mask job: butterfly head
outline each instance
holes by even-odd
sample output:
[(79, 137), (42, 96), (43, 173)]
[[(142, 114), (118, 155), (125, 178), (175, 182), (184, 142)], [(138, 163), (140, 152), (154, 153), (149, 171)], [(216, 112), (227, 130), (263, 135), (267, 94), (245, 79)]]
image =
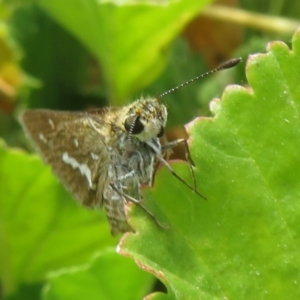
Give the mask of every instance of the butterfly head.
[(166, 106), (156, 99), (152, 98), (147, 98), (145, 99), (141, 99), (128, 106), (128, 110), (124, 123), (124, 127), (127, 132), (132, 135), (137, 137), (140, 141), (145, 142), (164, 135), (164, 130), (166, 125), (167, 119), (167, 111)]

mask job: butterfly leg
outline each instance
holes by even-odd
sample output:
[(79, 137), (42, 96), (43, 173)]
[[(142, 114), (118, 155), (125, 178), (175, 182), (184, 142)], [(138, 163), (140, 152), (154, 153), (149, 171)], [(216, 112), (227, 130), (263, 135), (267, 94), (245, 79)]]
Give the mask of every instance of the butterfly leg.
[(110, 184), (111, 188), (120, 195), (138, 206), (148, 214), (158, 226), (164, 229), (167, 229), (168, 227), (160, 223), (153, 213), (140, 203), (140, 201), (136, 199), (125, 193), (119, 189), (113, 184)]
[(162, 151), (163, 153), (171, 149), (180, 145), (184, 145), (185, 149), (186, 160), (187, 160), (192, 178), (193, 178), (193, 187), (191, 186), (176, 173), (173, 169), (168, 162), (161, 157), (159, 157), (159, 159), (169, 170), (172, 174), (174, 176), (180, 181), (192, 190), (198, 195), (204, 199), (207, 200), (205, 199), (207, 198), (197, 191), (197, 184), (193, 168), (194, 164), (195, 165), (190, 154), (189, 148), (186, 140), (184, 139), (177, 139), (162, 146)]

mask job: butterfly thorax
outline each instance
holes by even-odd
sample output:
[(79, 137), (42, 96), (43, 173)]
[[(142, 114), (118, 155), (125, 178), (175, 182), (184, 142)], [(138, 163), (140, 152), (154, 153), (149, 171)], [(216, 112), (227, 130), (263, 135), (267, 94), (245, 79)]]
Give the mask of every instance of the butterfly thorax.
[(163, 135), (164, 130), (167, 118), (167, 111), (165, 106), (157, 100), (152, 98), (142, 99), (127, 106), (119, 108), (110, 108), (109, 112), (105, 114), (107, 119), (105, 123), (109, 125), (107, 129), (108, 133), (104, 135), (110, 158), (110, 166), (108, 172), (108, 178), (118, 181), (119, 180), (124, 184), (128, 185), (131, 183), (136, 186), (136, 181), (140, 184), (150, 184), (152, 179), (154, 165), (156, 161), (156, 157), (161, 155), (161, 146), (159, 140), (159, 136)]
[(118, 231), (126, 230), (126, 217), (124, 211), (124, 202), (127, 198), (122, 195), (126, 194), (140, 201), (140, 189), (141, 185), (151, 185), (157, 157), (161, 155), (161, 146), (158, 136), (163, 132), (166, 122), (167, 114), (165, 106), (153, 99), (143, 99), (123, 108), (111, 108), (109, 113), (105, 115), (110, 119), (106, 122), (111, 125), (106, 129), (110, 131), (106, 136), (106, 142), (110, 158), (110, 163), (107, 172), (107, 178), (108, 182), (103, 189), (104, 204), (112, 230), (116, 227)]
[(106, 135), (106, 142), (110, 158), (110, 164), (108, 170), (108, 180), (132, 192), (136, 190), (137, 195), (140, 185), (145, 184), (150, 185), (152, 181), (153, 172), (157, 157), (161, 155), (161, 147), (158, 136), (162, 133), (166, 124), (167, 114), (166, 107), (157, 100), (152, 98), (146, 99), (142, 99), (127, 106), (120, 108), (110, 108), (109, 113), (104, 114), (107, 118), (106, 122), (110, 126), (106, 129), (111, 132)]

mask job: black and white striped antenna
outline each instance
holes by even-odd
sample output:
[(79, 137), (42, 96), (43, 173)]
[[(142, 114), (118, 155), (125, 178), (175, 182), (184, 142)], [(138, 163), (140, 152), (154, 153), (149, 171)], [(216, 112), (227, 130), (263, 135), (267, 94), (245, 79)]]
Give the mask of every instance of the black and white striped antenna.
[(191, 83), (209, 75), (222, 70), (231, 68), (235, 66), (241, 62), (243, 60), (240, 58), (235, 58), (231, 59), (218, 66), (218, 67), (203, 74), (189, 80), (165, 92), (164, 92), (158, 96), (158, 97), (159, 102), (161, 98)]

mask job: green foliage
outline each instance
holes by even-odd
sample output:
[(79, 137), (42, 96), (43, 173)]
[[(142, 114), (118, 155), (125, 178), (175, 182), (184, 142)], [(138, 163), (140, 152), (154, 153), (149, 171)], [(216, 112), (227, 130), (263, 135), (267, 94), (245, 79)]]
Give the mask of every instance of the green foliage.
[(44, 166), (38, 158), (19, 151), (8, 150), (1, 142), (0, 166), (0, 180), (1, 184), (0, 195), (1, 216), (0, 221), (1, 234), (0, 251), (2, 282), (5, 289), (13, 291), (22, 280), (28, 283), (44, 279), (47, 272), (63, 267), (86, 261), (94, 251), (103, 245), (111, 245), (112, 241), (109, 236), (107, 226), (103, 216), (95, 212), (89, 212), (81, 208), (61, 186), (51, 173), (49, 168)]
[[(30, 286), (24, 286), (19, 294), (24, 295), (24, 290), (30, 290), (31, 283), (32, 289), (36, 289), (33, 283), (44, 281), (49, 272), (84, 263), (99, 249), (104, 249), (115, 244), (116, 240), (110, 236), (108, 225), (103, 213), (88, 211), (79, 206), (57, 181), (51, 173), (49, 168), (44, 166), (36, 156), (32, 156), (20, 151), (9, 150), (2, 143), (0, 149), (0, 180), (1, 184), (0, 195), (0, 267), (1, 279), (5, 293), (10, 294), (15, 291), (22, 282)], [(131, 280), (124, 280), (123, 289), (116, 292), (116, 298), (120, 291), (128, 293), (132, 299), (138, 299), (136, 295), (141, 295), (141, 290), (146, 289), (152, 281), (150, 277), (141, 273), (132, 262), (128, 262), (123, 259), (114, 269), (118, 268), (119, 276), (126, 272)], [(96, 261), (93, 267), (98, 272), (102, 272), (107, 281), (114, 282), (117, 274), (111, 271), (112, 266), (105, 261), (112, 261), (112, 254), (108, 254), (104, 251), (105, 258)], [(135, 278), (141, 280), (141, 288), (137, 287), (130, 293)], [(51, 282), (60, 289), (56, 279), (51, 278)], [(75, 275), (71, 269), (71, 280)], [(102, 299), (115, 299), (108, 296)], [(117, 262), (121, 258), (115, 258)], [(103, 284), (108, 290), (107, 284)], [(113, 288), (109, 295), (113, 294)], [(80, 278), (84, 280), (79, 273)]]
[(66, 29), (62, 27), (47, 15), (47, 13), (35, 4), (22, 6), (15, 11), (10, 21), (11, 28), (15, 38), (20, 46), (27, 54), (23, 58), (21, 62), (23, 68), (29, 74), (39, 80), (39, 86), (31, 90), (28, 98), (22, 98), (27, 107), (46, 107), (52, 109), (83, 109), (82, 99), (89, 103), (93, 103), (87, 96), (98, 96), (98, 106), (101, 99), (96, 91), (92, 91), (88, 94), (84, 92), (84, 86), (88, 76), (88, 70), (89, 54), (82, 44), (77, 41)]
[[(196, 177), (199, 190), (209, 199), (205, 201), (186, 188), (164, 169), (158, 171), (155, 187), (144, 192), (150, 207), (156, 216), (169, 225), (168, 231), (160, 229), (135, 207), (132, 214), (132, 223), (138, 234), (129, 234), (122, 242), (121, 252), (131, 255), (163, 281), (167, 285), (169, 296), (157, 295), (157, 299), (296, 299), (300, 297), (299, 282), (300, 260), (299, 250), (300, 242), (300, 206), (298, 200), (300, 193), (300, 159), (297, 151), (300, 146), (299, 116), (300, 98), (299, 74), (300, 62), (300, 30), (294, 35), (292, 52), (283, 42), (272, 42), (268, 47), (268, 53), (251, 56), (247, 64), (247, 75), (251, 88), (247, 89), (237, 86), (228, 87), (220, 102), (216, 101), (213, 106), (216, 113), (215, 118), (201, 118), (194, 121), (187, 126), (190, 136), (190, 151), (196, 166)], [(187, 180), (191, 180), (186, 165), (173, 163), (174, 168)]]
[(38, 0), (39, 4), (61, 24), (73, 34), (97, 57), (98, 61), (103, 68), (103, 74), (107, 84), (112, 104), (121, 104), (134, 91), (144, 86), (151, 81), (161, 72), (165, 65), (168, 53), (169, 44), (191, 18), (197, 14), (202, 7), (211, 1), (207, 0), (170, 1), (167, 12), (164, 5), (145, 4), (122, 6), (107, 3), (100, 5), (97, 0), (90, 1), (68, 0), (63, 1), (57, 0), (48, 1)]
[[(152, 282), (150, 275), (137, 269), (132, 260), (126, 259), (116, 255), (114, 250), (110, 249), (107, 251), (103, 251), (95, 257), (91, 262), (84, 266), (59, 271), (56, 275), (55, 273), (50, 276), (49, 282), (44, 291), (44, 295), (43, 299), (48, 300), (64, 299), (65, 300), (87, 299), (92, 300), (104, 299), (117, 300), (121, 299), (128, 300), (139, 300), (152, 288), (148, 284)], [(125, 280), (129, 278), (132, 280)]]
[[(104, 213), (85, 210), (77, 204), (36, 156), (0, 144), (0, 298), (12, 300), (41, 299), (140, 299), (151, 291), (153, 280), (152, 273), (167, 286), (168, 294), (158, 293), (147, 297), (154, 299), (299, 299), (299, 253), (300, 210), (297, 200), (300, 190), (298, 108), (299, 104), (300, 36), (299, 31), (293, 38), (292, 52), (284, 43), (274, 43), (269, 46), (268, 53), (251, 56), (247, 64), (247, 77), (251, 88), (234, 86), (227, 89), (221, 102), (216, 100), (210, 105), (215, 118), (199, 118), (188, 125), (190, 150), (195, 164), (195, 173), (199, 191), (207, 197), (207, 201), (200, 198), (178, 181), (164, 167), (158, 171), (153, 188), (144, 190), (145, 204), (167, 229), (159, 228), (148, 215), (133, 205), (129, 205), (129, 220), (136, 232), (125, 235), (119, 243), (118, 252), (131, 257), (131, 260), (112, 252), (119, 240), (110, 236)], [(104, 104), (107, 91), (111, 103), (120, 104), (155, 79), (164, 68), (170, 55), (170, 43), (209, 0), (170, 1), (169, 5), (158, 5), (151, 1), (126, 5), (116, 5), (112, 2), (71, 0), (7, 1), (15, 7), (10, 20), (15, 37), (24, 53), (22, 65), (26, 72), (38, 79), (40, 87), (21, 99), (23, 106), (38, 107), (77, 109), (92, 103)], [(181, 123), (199, 114), (194, 87), (189, 86), (174, 96), (168, 104), (171, 124)], [(198, 59), (182, 60), (188, 51), (184, 47), (175, 48), (173, 62), (166, 71), (178, 84), (198, 74)], [(90, 87), (84, 86), (89, 69), (90, 53), (96, 58), (104, 79), (103, 90), (92, 91), (92, 101), (79, 99)], [(181, 162), (172, 162), (172, 167), (188, 182), (192, 182), (188, 166)], [(1, 128), (7, 140), (12, 136), (6, 117)], [(175, 85), (164, 76), (160, 81), (170, 88)], [(158, 85), (152, 89), (154, 95), (167, 89)], [(183, 72), (173, 66), (186, 65)], [(134, 261), (144, 270), (139, 270)], [(219, 93), (213, 88), (215, 96)]]

